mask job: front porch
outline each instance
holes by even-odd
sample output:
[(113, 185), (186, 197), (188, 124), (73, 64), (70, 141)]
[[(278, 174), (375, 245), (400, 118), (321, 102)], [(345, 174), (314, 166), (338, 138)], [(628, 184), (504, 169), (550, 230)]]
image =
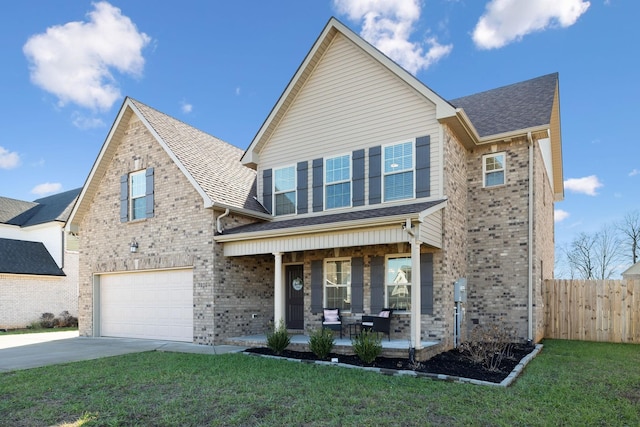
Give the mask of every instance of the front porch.
[[(408, 357), (408, 352), (410, 345), (409, 339), (393, 339), (389, 340), (385, 337), (381, 337), (382, 351), (381, 356), (388, 357)], [(224, 340), (224, 344), (248, 347), (267, 347), (267, 339), (265, 334), (252, 335), (228, 338)], [(424, 361), (445, 350), (439, 341), (421, 341), (421, 349), (416, 350), (416, 360)], [(347, 335), (340, 338), (337, 334), (334, 339), (334, 347), (332, 352), (338, 354), (354, 354), (351, 340)], [(309, 336), (304, 334), (290, 334), (291, 341), (287, 349), (298, 351), (309, 351)]]

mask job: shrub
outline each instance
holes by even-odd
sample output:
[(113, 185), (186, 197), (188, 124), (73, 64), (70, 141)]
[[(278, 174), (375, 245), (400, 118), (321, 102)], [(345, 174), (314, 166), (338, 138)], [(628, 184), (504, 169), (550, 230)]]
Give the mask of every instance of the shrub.
[(59, 315), (58, 320), (58, 327), (77, 327), (78, 325), (78, 319), (70, 314), (69, 312), (65, 310)]
[(320, 359), (326, 359), (332, 349), (334, 345), (334, 340), (333, 333), (331, 330), (324, 328), (319, 328), (310, 332), (309, 347), (312, 352)]
[(498, 371), (503, 359), (513, 357), (513, 344), (515, 335), (513, 331), (496, 322), (485, 325), (478, 325), (473, 328), (467, 341), (463, 342), (459, 347), (459, 351), (463, 353), (472, 362), (476, 364), (481, 364), (488, 370), (493, 372)]
[(382, 353), (382, 347), (381, 340), (375, 332), (364, 330), (355, 338), (352, 341), (353, 348), (356, 355), (366, 364), (370, 364)]
[(48, 312), (42, 314), (40, 319), (39, 322), (41, 327), (44, 328), (52, 328), (58, 325), (58, 322), (53, 313), (48, 313)]
[(275, 354), (280, 355), (284, 350), (290, 343), (290, 338), (287, 331), (283, 320), (281, 320), (278, 326), (273, 325), (267, 333), (267, 345)]

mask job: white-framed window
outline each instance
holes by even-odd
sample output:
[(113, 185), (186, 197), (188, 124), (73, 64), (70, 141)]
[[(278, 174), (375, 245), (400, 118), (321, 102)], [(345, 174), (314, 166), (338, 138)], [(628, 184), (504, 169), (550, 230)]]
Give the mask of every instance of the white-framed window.
[(351, 155), (344, 155), (325, 159), (325, 208), (330, 209), (351, 206)]
[(351, 258), (334, 258), (332, 259), (325, 259), (324, 274), (324, 306), (330, 308), (339, 308), (343, 311), (351, 311)]
[(411, 310), (411, 282), (412, 278), (411, 269), (411, 254), (398, 254), (396, 255), (388, 255), (386, 258), (385, 267), (386, 307), (399, 311), (407, 311)]
[(486, 187), (500, 186), (505, 184), (506, 156), (504, 152), (500, 153), (496, 153), (485, 155), (483, 157), (483, 186)]
[(146, 185), (146, 170), (143, 170), (135, 172), (129, 174), (129, 210), (130, 208), (129, 216), (130, 220), (146, 218), (146, 196), (147, 192)]
[(274, 204), (274, 212), (276, 216), (283, 215), (294, 214), (296, 211), (296, 171), (295, 166), (289, 166), (274, 170), (274, 186), (273, 190)]
[(415, 198), (414, 183), (414, 170), (415, 166), (414, 151), (414, 140), (410, 141), (389, 145), (383, 147), (383, 195), (385, 202), (397, 200)]

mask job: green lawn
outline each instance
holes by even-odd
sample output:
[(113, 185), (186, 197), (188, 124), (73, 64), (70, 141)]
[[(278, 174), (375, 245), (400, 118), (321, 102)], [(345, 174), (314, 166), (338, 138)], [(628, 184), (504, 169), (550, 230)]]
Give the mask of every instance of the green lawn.
[(304, 364), (237, 354), (215, 356), (173, 353), (151, 352), (0, 374), (0, 424), (15, 426), (63, 425), (84, 426), (203, 426), (251, 425), (272, 426), (294, 425), (317, 426), (415, 426), (438, 425), (552, 426), (640, 425), (640, 346), (553, 340), (544, 342), (545, 348), (527, 367), (521, 377), (509, 388), (450, 383), (417, 378), (387, 376), (355, 369)]

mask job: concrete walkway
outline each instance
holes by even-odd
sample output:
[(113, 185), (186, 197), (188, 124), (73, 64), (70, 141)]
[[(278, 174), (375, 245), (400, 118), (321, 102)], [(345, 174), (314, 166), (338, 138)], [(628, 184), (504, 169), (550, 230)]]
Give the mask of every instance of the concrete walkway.
[(161, 351), (206, 354), (212, 355), (243, 351), (247, 347), (226, 345), (210, 346), (167, 341), (120, 338), (97, 338), (79, 337), (77, 331), (69, 332), (53, 332), (17, 335), (6, 335), (0, 334), (0, 372), (4, 372), (100, 358), (149, 351)]

